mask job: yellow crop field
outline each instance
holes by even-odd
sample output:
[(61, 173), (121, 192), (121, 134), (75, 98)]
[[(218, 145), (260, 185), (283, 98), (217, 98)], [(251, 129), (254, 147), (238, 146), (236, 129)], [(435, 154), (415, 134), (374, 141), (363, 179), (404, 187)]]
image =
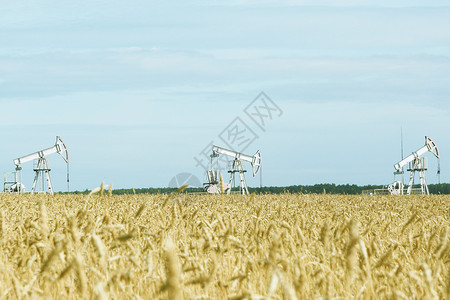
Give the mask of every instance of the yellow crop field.
[(225, 196), (176, 194), (166, 195), (139, 195), (117, 196), (105, 194), (84, 195), (0, 195), (0, 298), (5, 299), (235, 299), (450, 299), (450, 197), (442, 195), (397, 197), (391, 196), (303, 195), (286, 194), (278, 195)]

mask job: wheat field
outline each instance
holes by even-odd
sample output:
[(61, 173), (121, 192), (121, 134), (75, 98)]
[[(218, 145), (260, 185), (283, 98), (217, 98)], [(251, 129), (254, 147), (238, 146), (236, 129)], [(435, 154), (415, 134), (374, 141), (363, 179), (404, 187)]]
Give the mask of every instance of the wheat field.
[(89, 195), (0, 195), (0, 299), (365, 299), (450, 299), (450, 248), (449, 235), (450, 197), (442, 195), (412, 197), (287, 194), (277, 195), (191, 195), (180, 193), (165, 195), (137, 195), (115, 196), (97, 189), (98, 193)]

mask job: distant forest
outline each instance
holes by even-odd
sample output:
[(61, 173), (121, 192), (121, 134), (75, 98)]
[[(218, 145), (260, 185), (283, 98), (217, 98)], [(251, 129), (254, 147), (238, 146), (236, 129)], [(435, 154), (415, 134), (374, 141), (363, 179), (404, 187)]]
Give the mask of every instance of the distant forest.
[[(274, 194), (288, 193), (295, 194), (299, 193), (308, 194), (320, 194), (324, 193), (331, 194), (348, 194), (353, 195), (358, 194), (362, 194), (364, 190), (371, 190), (384, 188), (382, 185), (370, 185), (362, 186), (346, 184), (345, 185), (327, 184), (317, 184), (313, 185), (297, 185), (281, 187), (276, 187), (266, 186), (261, 188), (257, 187), (248, 187), (250, 193), (263, 194), (269, 193)], [(112, 192), (115, 195), (130, 194), (155, 194), (159, 193), (164, 194), (176, 192), (177, 188), (138, 188), (132, 189), (113, 189)], [(428, 186), (431, 194), (450, 194), (450, 183), (445, 183), (441, 184), (429, 184)], [(187, 188), (185, 191), (189, 193), (202, 192), (203, 188)], [(70, 192), (76, 194), (89, 194), (89, 189), (84, 191), (80, 191)]]

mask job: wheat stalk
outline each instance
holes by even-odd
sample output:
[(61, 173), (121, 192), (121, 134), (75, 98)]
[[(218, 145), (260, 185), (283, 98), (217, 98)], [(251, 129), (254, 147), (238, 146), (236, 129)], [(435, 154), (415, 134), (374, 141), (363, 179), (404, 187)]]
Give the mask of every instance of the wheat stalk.
[(182, 299), (181, 280), (181, 271), (178, 259), (176, 253), (176, 249), (175, 245), (171, 239), (167, 239), (165, 244), (165, 248), (164, 252), (166, 267), (166, 274), (167, 278), (166, 285), (167, 287), (169, 300), (177, 300)]

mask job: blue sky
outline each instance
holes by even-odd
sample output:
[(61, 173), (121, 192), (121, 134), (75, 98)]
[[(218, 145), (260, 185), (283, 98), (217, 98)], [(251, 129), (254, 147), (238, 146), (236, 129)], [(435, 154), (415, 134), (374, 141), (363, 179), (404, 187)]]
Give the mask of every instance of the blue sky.
[[(448, 1), (185, 1), (80, 1), (36, 1), (0, 3), (0, 172), (14, 171), (13, 158), (53, 145), (56, 134), (60, 135), (70, 149), (71, 189), (91, 189), (104, 180), (118, 188), (166, 186), (177, 173), (190, 172), (203, 180), (203, 169), (193, 160), (212, 142), (225, 147), (219, 135), (238, 117), (258, 137), (243, 151), (251, 155), (260, 148), (263, 158), (263, 185), (282, 185), (326, 183), (387, 184), (393, 181), (393, 166), (400, 158), (400, 127), (403, 131), (405, 156), (423, 145), (426, 134), (436, 141), (441, 153), (441, 182), (450, 182), (449, 136), (450, 122), (450, 5)], [(262, 91), (281, 109), (260, 128), (244, 111)], [(62, 158), (51, 156), (53, 184), (57, 190), (65, 190), (65, 167)], [(428, 155), (430, 168), (427, 178), (429, 183), (436, 183), (436, 159)], [(31, 188), (33, 172), (31, 163), (23, 166), (24, 184)], [(259, 178), (252, 178), (248, 172), (249, 185), (259, 186)]]

